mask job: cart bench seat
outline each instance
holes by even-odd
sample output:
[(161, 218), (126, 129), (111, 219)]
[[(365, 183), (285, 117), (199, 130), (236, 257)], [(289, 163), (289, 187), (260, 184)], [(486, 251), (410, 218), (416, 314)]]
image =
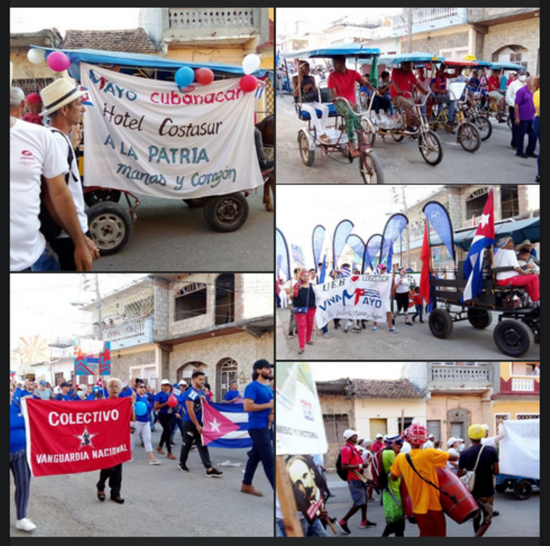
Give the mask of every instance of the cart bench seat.
[[(299, 118), (303, 121), (309, 121), (311, 118), (309, 112), (300, 109), (299, 112)], [(327, 104), (329, 112), (329, 117), (336, 117), (339, 115), (338, 114), (333, 103), (329, 103), (331, 104)], [(316, 110), (317, 118), (321, 118), (322, 114), (321, 110), (317, 109), (314, 110)]]

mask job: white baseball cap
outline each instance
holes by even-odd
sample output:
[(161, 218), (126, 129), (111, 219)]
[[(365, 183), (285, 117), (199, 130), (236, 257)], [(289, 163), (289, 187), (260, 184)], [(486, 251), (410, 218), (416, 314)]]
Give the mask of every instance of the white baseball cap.
[(485, 424), (480, 425), (487, 431), (490, 431), (490, 429), (489, 425)]
[(376, 439), (383, 439), (383, 435), (380, 433), (379, 433), (376, 435)]
[(171, 385), (171, 382), (167, 379), (163, 379), (160, 384), (163, 385), (168, 384), (166, 385)]
[(345, 440), (347, 440), (353, 436), (356, 435), (358, 436), (359, 434), (358, 432), (351, 429), (348, 429), (344, 431), (343, 436)]
[(451, 447), (454, 443), (458, 441), (458, 439), (453, 437), (450, 437), (447, 443), (448, 447)]
[(179, 385), (187, 385), (187, 382), (183, 379), (181, 379), (178, 384)]

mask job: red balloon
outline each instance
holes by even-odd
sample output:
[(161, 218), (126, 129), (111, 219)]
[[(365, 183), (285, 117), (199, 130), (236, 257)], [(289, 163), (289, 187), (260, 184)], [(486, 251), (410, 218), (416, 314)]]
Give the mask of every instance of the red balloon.
[(246, 93), (252, 92), (256, 90), (257, 86), (257, 78), (252, 75), (246, 75), (241, 78), (240, 83), (240, 88)]
[(178, 404), (178, 402), (175, 396), (172, 394), (169, 398), (167, 402), (169, 406), (169, 407), (173, 408), (177, 406)]
[(213, 71), (207, 68), (200, 68), (195, 71), (195, 81), (202, 85), (207, 85), (211, 84), (214, 80), (214, 75)]

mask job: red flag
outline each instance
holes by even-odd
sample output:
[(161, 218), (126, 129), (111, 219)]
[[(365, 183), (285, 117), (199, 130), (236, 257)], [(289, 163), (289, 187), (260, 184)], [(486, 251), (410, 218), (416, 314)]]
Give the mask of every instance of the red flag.
[(421, 254), (420, 258), (422, 262), (422, 267), (420, 281), (420, 292), (427, 305), (429, 305), (430, 299), (430, 278), (431, 256), (431, 252), (428, 229), (428, 224), (425, 220), (425, 230)]
[(71, 402), (27, 399), (22, 403), (26, 426), (28, 460), (33, 476), (56, 475), (89, 472), (118, 465), (131, 459), (130, 438), (131, 398), (126, 398)]
[(202, 434), (203, 444), (205, 446), (229, 433), (234, 432), (240, 429), (239, 425), (234, 423), (205, 401), (203, 401), (203, 423), (204, 425)]

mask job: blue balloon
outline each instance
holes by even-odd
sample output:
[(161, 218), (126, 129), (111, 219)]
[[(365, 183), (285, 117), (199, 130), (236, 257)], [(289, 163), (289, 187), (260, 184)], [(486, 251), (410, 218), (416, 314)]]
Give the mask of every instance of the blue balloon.
[(180, 88), (184, 88), (190, 85), (194, 80), (195, 75), (193, 70), (188, 67), (181, 67), (175, 74), (175, 82)]
[(147, 407), (145, 403), (141, 401), (139, 401), (135, 403), (135, 412), (137, 416), (142, 416), (146, 414), (147, 412)]

